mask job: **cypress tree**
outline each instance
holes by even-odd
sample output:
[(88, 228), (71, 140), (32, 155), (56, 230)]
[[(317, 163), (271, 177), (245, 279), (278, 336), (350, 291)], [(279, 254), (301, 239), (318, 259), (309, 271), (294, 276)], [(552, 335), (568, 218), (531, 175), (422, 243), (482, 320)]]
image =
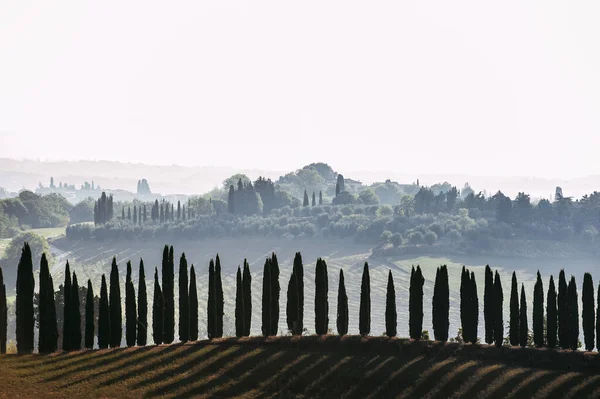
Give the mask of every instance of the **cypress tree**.
[[(163, 279), (162, 289), (164, 301), (164, 311), (163, 320), (164, 324), (163, 329), (163, 343), (169, 344), (174, 341), (175, 315), (174, 302), (174, 253), (173, 246), (169, 247), (166, 246), (163, 252), (163, 268), (162, 281)], [(165, 257), (165, 251), (167, 256)]]
[(595, 337), (594, 330), (595, 326), (594, 299), (594, 287), (592, 277), (590, 273), (585, 273), (584, 275), (582, 291), (582, 324), (584, 336), (585, 347), (587, 351), (593, 351), (595, 344)]
[(316, 195), (314, 191), (313, 190), (312, 197), (312, 205), (313, 207), (316, 206)]
[(77, 277), (75, 272), (73, 272), (72, 284), (71, 289), (71, 310), (72, 314), (71, 321), (71, 350), (81, 350), (82, 333), (81, 330), (81, 315), (80, 310), (79, 291), (79, 287)]
[[(600, 349), (600, 283), (599, 283), (597, 295), (596, 320), (596, 347)], [(0, 271), (0, 290), (2, 289), (1, 272), (1, 268)], [(1, 320), (0, 318), (0, 322), (1, 324)], [(0, 311), (1, 313), (1, 308)]]
[(262, 332), (263, 336), (269, 336), (271, 323), (270, 318), (272, 313), (270, 308), (272, 303), (271, 298), (271, 290), (272, 286), (271, 281), (271, 259), (267, 258), (264, 265), (263, 273), (262, 312)]
[(109, 344), (111, 348), (115, 348), (120, 347), (122, 338), (122, 312), (121, 297), (119, 277), (118, 267), (116, 261), (116, 257), (113, 257), (112, 266), (111, 265), (109, 300), (110, 326), (110, 333)]
[(315, 329), (317, 335), (324, 335), (328, 333), (328, 285), (327, 266), (325, 260), (318, 258), (317, 260), (315, 278)]
[(196, 277), (195, 270), (193, 264), (191, 265), (190, 272), (189, 301), (190, 311), (190, 341), (198, 341), (198, 331), (199, 327), (198, 318), (198, 300), (196, 284)]
[(127, 219), (130, 220), (131, 220), (131, 207), (128, 207)]
[(578, 297), (576, 283), (575, 278), (571, 275), (571, 279), (568, 285), (567, 292), (567, 309), (569, 320), (568, 338), (569, 348), (573, 350), (578, 350), (579, 324)]
[(305, 188), (304, 193), (303, 206), (305, 207), (309, 206), (309, 198), (306, 190)]
[(243, 295), (243, 288), (241, 268), (238, 266), (236, 277), (236, 290), (235, 323), (236, 337), (244, 337), (244, 324), (245, 326), (244, 317), (244, 311), (243, 304), (244, 306)]
[(86, 298), (85, 317), (85, 349), (93, 349), (94, 343), (95, 328), (94, 323), (95, 316), (94, 311), (94, 300), (92, 284), (90, 279), (88, 279), (87, 288)]
[(473, 344), (477, 343), (478, 317), (479, 317), (478, 298), (476, 281), (474, 273), (475, 272), (471, 272), (470, 285), (470, 291), (469, 289), (470, 297), (470, 316), (471, 322), (469, 323), (471, 330), (470, 334), (471, 340), (470, 342)]
[[(177, 208), (177, 220), (180, 220), (181, 218), (181, 204), (179, 200), (178, 199)], [(187, 287), (186, 288), (187, 290)]]
[(0, 269), (0, 354), (6, 354), (7, 330), (7, 307), (6, 288), (3, 279), (3, 274), (1, 266)]
[(160, 285), (158, 277), (158, 271), (155, 267), (154, 284), (153, 307), (153, 339), (155, 344), (158, 345), (162, 344), (164, 323), (163, 316), (164, 318), (164, 299)]
[(232, 186), (231, 184), (229, 188), (228, 199), (228, 209), (229, 213), (235, 213), (235, 203), (234, 205), (235, 197), (235, 192), (233, 184)]
[(371, 310), (370, 291), (370, 280), (369, 267), (367, 262), (365, 262), (363, 270), (361, 285), (360, 303), (359, 312), (359, 329), (360, 335), (369, 335), (370, 331), (370, 324), (371, 320), (370, 315)]
[(548, 293), (547, 298), (547, 343), (549, 348), (555, 348), (557, 344), (557, 297), (555, 285), (554, 280), (552, 275), (550, 278)]
[(537, 279), (534, 287), (533, 310), (533, 328), (534, 342), (537, 347), (542, 347), (544, 344), (544, 328), (543, 324), (544, 322), (543, 318), (544, 314), (543, 285), (541, 277), (539, 270), (538, 269), (537, 275)]
[(388, 280), (386, 296), (386, 309), (385, 313), (386, 319), (386, 335), (389, 337), (395, 337), (397, 333), (397, 321), (396, 302), (396, 298), (394, 284), (391, 269), (388, 275)]
[(187, 261), (184, 253), (181, 254), (179, 266), (179, 338), (181, 342), (187, 342), (190, 338), (190, 319), (189, 321), (190, 313), (188, 285), (188, 278)]
[(304, 270), (302, 257), (300, 251), (295, 254), (293, 265), (293, 272), (296, 276), (297, 288), (297, 330), (297, 335), (301, 335), (304, 329), (303, 325), (304, 305)]
[(339, 282), (338, 289), (337, 312), (337, 330), (339, 335), (342, 336), (346, 335), (348, 332), (348, 323), (349, 319), (348, 304), (348, 298), (346, 292), (343, 270), (340, 268)]
[(100, 349), (105, 349), (109, 346), (110, 330), (110, 317), (108, 297), (107, 289), (107, 285), (104, 273), (102, 276), (99, 307), (98, 328), (98, 345)]
[(558, 335), (560, 347), (564, 349), (569, 349), (569, 323), (570, 323), (568, 315), (568, 303), (567, 286), (564, 269), (561, 269), (559, 274), (558, 291)]
[(126, 328), (126, 342), (128, 347), (135, 346), (137, 337), (137, 312), (135, 300), (135, 291), (131, 275), (132, 271), (131, 262), (127, 261), (125, 294)]
[(411, 271), (411, 276), (409, 294), (409, 331), (411, 339), (420, 340), (422, 335), (423, 313), (423, 289), (424, 279), (419, 265), (415, 270), (414, 265)]
[(469, 296), (470, 282), (469, 271), (463, 265), (461, 272), (460, 297), (460, 316), (464, 342), (471, 342), (471, 328), (469, 324), (470, 320), (470, 311), (469, 306), (470, 294)]
[(71, 275), (69, 262), (67, 260), (65, 268), (65, 277), (63, 289), (63, 298), (64, 302), (63, 313), (63, 320), (62, 343), (62, 350), (66, 351), (70, 351), (72, 348), (71, 340), (72, 334), (72, 320), (71, 301), (72, 297), (70, 293), (71, 293)]
[(522, 284), (520, 306), (520, 310), (519, 317), (520, 315), (519, 326), (519, 343), (521, 347), (525, 347), (528, 343), (528, 328), (527, 309), (527, 305), (524, 287)]
[(245, 320), (244, 333), (245, 336), (249, 336), (251, 327), (252, 304), (251, 287), (251, 279), (252, 281), (249, 265), (246, 259), (244, 260), (243, 281), (244, 309), (245, 313), (244, 320)]
[(207, 312), (207, 331), (209, 339), (216, 338), (216, 309), (215, 286), (215, 278), (214, 261), (212, 258), (209, 263), (208, 289)]
[(271, 314), (270, 321), (271, 319), (270, 335), (276, 336), (278, 332), (278, 328), (280, 308), (279, 304), (280, 294), (280, 285), (279, 280), (280, 270), (278, 265), (278, 261), (275, 253), (272, 253), (271, 262), (271, 285), (272, 283), (271, 292)]
[(510, 344), (513, 346), (519, 346), (519, 327), (520, 321), (518, 291), (518, 285), (515, 271), (512, 276), (511, 292), (510, 301), (510, 325), (509, 330)]
[(485, 336), (485, 341), (488, 345), (494, 343), (494, 307), (493, 303), (494, 293), (494, 276), (489, 265), (486, 265), (485, 270), (484, 302), (484, 314)]
[(137, 208), (134, 204), (133, 211), (133, 223), (136, 224), (137, 224)]
[(319, 191), (319, 205), (323, 205), (323, 200), (322, 191)]
[(139, 269), (138, 288), (138, 309), (137, 332), (137, 346), (146, 346), (147, 342), (148, 326), (148, 320), (147, 316), (148, 310), (147, 295), (145, 273), (143, 260), (140, 259)]
[(121, 219), (124, 220), (125, 220), (125, 209), (123, 206), (122, 211)]
[(219, 256), (217, 253), (215, 261), (215, 283), (216, 313), (216, 337), (220, 339), (223, 335), (224, 297), (223, 292), (221, 274), (221, 268)]
[(445, 265), (437, 268), (434, 286), (434, 292), (432, 302), (432, 321), (435, 340), (445, 342), (448, 340), (449, 326), (449, 290), (447, 266)]
[(495, 313), (494, 333), (495, 345), (500, 348), (503, 344), (504, 335), (503, 314), (503, 291), (499, 273), (496, 270), (495, 274), (494, 289), (494, 303)]
[(287, 295), (286, 314), (286, 320), (288, 329), (293, 335), (297, 335), (298, 306), (298, 291), (296, 274), (293, 270), (288, 283)]
[[(45, 253), (43, 253), (40, 261), (39, 304), (38, 312), (39, 316), (39, 334), (38, 349), (40, 353), (51, 353), (56, 351), (58, 335), (56, 315), (53, 284), (49, 269), (47, 258)], [(0, 316), (5, 307), (0, 301)], [(1, 272), (0, 274), (0, 290), (2, 289)], [(0, 317), (0, 323), (4, 320)]]
[(171, 203), (170, 219), (172, 221), (174, 221), (175, 216), (173, 215), (175, 214), (174, 209), (174, 205), (172, 204)]

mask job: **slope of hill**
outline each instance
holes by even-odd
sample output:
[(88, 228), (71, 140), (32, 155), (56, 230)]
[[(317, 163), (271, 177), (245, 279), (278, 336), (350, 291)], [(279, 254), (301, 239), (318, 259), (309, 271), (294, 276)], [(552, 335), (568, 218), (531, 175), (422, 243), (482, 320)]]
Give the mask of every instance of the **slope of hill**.
[(176, 397), (233, 397), (256, 398), (285, 397), (397, 397), (410, 398), (482, 397), (562, 397), (566, 398), (599, 397), (600, 361), (596, 354), (528, 349), (499, 348), (382, 338), (312, 336), (294, 337), (227, 339), (172, 345), (75, 352), (51, 355), (3, 356), (0, 360), (1, 389), (0, 397)]

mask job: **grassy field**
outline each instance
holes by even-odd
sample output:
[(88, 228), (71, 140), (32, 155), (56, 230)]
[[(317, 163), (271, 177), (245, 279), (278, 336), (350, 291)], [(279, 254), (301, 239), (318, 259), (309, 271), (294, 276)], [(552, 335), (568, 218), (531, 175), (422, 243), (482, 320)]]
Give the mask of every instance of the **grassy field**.
[(228, 339), (182, 344), (75, 352), (45, 356), (33, 355), (7, 355), (0, 358), (0, 397), (100, 397), (104, 398), (141, 397), (242, 397), (246, 398), (301, 397), (360, 398), (370, 397), (433, 398), (460, 397), (494, 398), (519, 397), (544, 397), (578, 398), (600, 396), (600, 362), (595, 354), (528, 349), (499, 348), (411, 341), (401, 339), (321, 336), (305, 337), (292, 337)]

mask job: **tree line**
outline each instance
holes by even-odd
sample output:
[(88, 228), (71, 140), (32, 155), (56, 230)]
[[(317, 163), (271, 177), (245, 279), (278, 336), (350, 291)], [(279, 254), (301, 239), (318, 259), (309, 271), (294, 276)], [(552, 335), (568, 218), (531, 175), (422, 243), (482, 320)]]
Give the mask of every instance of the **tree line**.
[[(484, 284), (483, 310), (486, 344), (578, 349), (580, 318), (577, 286), (573, 275), (567, 283), (564, 270), (560, 271), (557, 288), (552, 275), (545, 298), (541, 275), (538, 271), (533, 296), (532, 335), (528, 326), (527, 307), (524, 285), (519, 288), (516, 273), (512, 273), (508, 333), (505, 338), (503, 314), (504, 296), (500, 274), (486, 265)], [(62, 350), (93, 349), (96, 336), (99, 349), (121, 347), (124, 328), (126, 346), (146, 346), (149, 331), (148, 308), (144, 262), (140, 258), (137, 290), (133, 283), (131, 262), (127, 261), (125, 291), (125, 320), (123, 325), (122, 298), (117, 260), (113, 256), (109, 281), (102, 274), (96, 331), (93, 285), (88, 279), (84, 315), (80, 310), (80, 288), (76, 273), (71, 272), (69, 262), (65, 265), (64, 300), (62, 323)], [(169, 344), (175, 341), (175, 259), (173, 246), (164, 246), (160, 280), (157, 267), (154, 271), (154, 298), (151, 324), (154, 344)], [(16, 336), (18, 353), (31, 353), (34, 349), (34, 330), (35, 326), (33, 261), (30, 245), (25, 242), (18, 266), (16, 293)], [(52, 277), (49, 270), (47, 258), (44, 253), (40, 258), (38, 320), (38, 349), (40, 353), (51, 353), (58, 349), (58, 321)], [(180, 342), (197, 341), (199, 328), (196, 275), (193, 263), (189, 268), (183, 252), (179, 258), (178, 277), (178, 337)], [(280, 309), (280, 270), (277, 255), (273, 253), (265, 260), (262, 283), (261, 330), (264, 336), (278, 335)], [(478, 344), (479, 301), (475, 274), (463, 266), (460, 285), (460, 339), (466, 343)], [(304, 335), (304, 265), (300, 252), (295, 254), (287, 290), (286, 321), (292, 335)], [(210, 260), (208, 273), (207, 330), (209, 339), (223, 337), (224, 297), (221, 274), (221, 263), (218, 255)], [(446, 342), (449, 338), (450, 290), (447, 265), (437, 267), (431, 304), (434, 340)], [(584, 348), (589, 351), (600, 346), (600, 285), (596, 304), (594, 300), (594, 284), (590, 273), (585, 273), (583, 281), (581, 319), (584, 337)], [(248, 262), (244, 259), (243, 268), (238, 267), (236, 278), (235, 311), (235, 333), (238, 338), (250, 335), (252, 311), (251, 274)], [(425, 280), (420, 266), (412, 267), (409, 286), (409, 336), (413, 340), (428, 339), (423, 329), (424, 295), (423, 287)], [(317, 335), (330, 334), (327, 262), (320, 257), (316, 262), (315, 279), (314, 329)], [(359, 311), (359, 333), (365, 336), (371, 334), (371, 294), (369, 266), (365, 261), (362, 275)], [(391, 338), (397, 335), (396, 291), (391, 269), (388, 274), (385, 311), (385, 334)], [(336, 327), (339, 335), (348, 334), (348, 301), (343, 270), (339, 271)], [(5, 354), (7, 313), (6, 291), (0, 270), (0, 351)]]

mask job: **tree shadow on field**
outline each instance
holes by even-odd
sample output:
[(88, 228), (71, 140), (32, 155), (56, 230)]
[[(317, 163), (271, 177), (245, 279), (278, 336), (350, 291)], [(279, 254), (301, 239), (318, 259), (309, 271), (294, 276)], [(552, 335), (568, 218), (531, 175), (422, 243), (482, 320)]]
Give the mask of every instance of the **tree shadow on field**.
[[(127, 370), (127, 365), (136, 364), (148, 358), (154, 358), (181, 348), (181, 345), (172, 345), (174, 346), (169, 346), (156, 350), (156, 347), (142, 347), (143, 350), (139, 350), (131, 354), (132, 359), (128, 360), (122, 364), (118, 362), (124, 357), (117, 359), (113, 359), (112, 363), (119, 363), (107, 369), (96, 373), (90, 374), (78, 380), (72, 381), (62, 386), (61, 388), (67, 388), (82, 383), (101, 378), (104, 376), (119, 370)], [(122, 376), (119, 376), (119, 382), (122, 381)], [(139, 357), (135, 356), (137, 355), (142, 355)]]
[(79, 359), (67, 365), (61, 369), (61, 374), (45, 379), (44, 382), (53, 382), (69, 376), (73, 374), (88, 370), (100, 366), (100, 365), (117, 361), (128, 356), (139, 349), (131, 350), (126, 350), (129, 348), (121, 348), (117, 349), (109, 350), (108, 351), (93, 357), (84, 357), (83, 359)]
[(542, 388), (549, 384), (563, 373), (557, 372), (548, 372), (536, 378), (531, 380), (527, 382), (516, 391), (514, 393), (514, 397), (525, 398), (531, 398), (536, 397), (536, 393)]
[(83, 356), (97, 354), (97, 351), (88, 351), (83, 353), (73, 352), (62, 352), (53, 354), (45, 355), (40, 354), (33, 357), (25, 362), (21, 361), (20, 364), (13, 366), (14, 369), (19, 370), (49, 366), (50, 365), (61, 362), (67, 362), (71, 359), (75, 357), (79, 358)]
[[(426, 356), (409, 359), (405, 364), (405, 368), (403, 367), (400, 372), (392, 373), (389, 379), (375, 394), (376, 397), (385, 398), (397, 397), (402, 393), (413, 390), (418, 379), (434, 362)], [(405, 382), (410, 380), (411, 384)]]
[[(259, 366), (268, 358), (278, 351), (271, 349), (264, 349), (254, 353), (260, 348), (242, 347), (236, 347), (231, 352), (208, 365), (197, 370), (192, 369), (192, 372), (186, 378), (168, 383), (149, 392), (147, 396), (162, 396), (179, 388), (187, 388), (184, 392), (178, 394), (174, 397), (191, 397), (210, 390), (220, 385), (230, 382), (241, 375), (246, 370), (250, 369), (252, 364)], [(236, 364), (232, 365), (229, 364), (237, 358), (242, 358)], [(211, 376), (215, 378), (206, 378)], [(196, 381), (199, 385), (194, 384)]]
[[(190, 352), (187, 350), (183, 353), (171, 353), (176, 349), (170, 345), (163, 347), (160, 351), (146, 354), (139, 358), (133, 359), (121, 365), (115, 367), (111, 370), (107, 370), (105, 374), (109, 374), (120, 369), (129, 370), (126, 374), (118, 375), (106, 381), (101, 382), (99, 386), (108, 386), (119, 383), (122, 383), (136, 377), (151, 368), (161, 367), (161, 362), (167, 363), (176, 358), (182, 358), (186, 356), (185, 353)], [(213, 351), (217, 349), (217, 346), (205, 346), (192, 345), (189, 347), (197, 350), (195, 351), (206, 349), (207, 351), (202, 353), (200, 356), (194, 358), (194, 361), (198, 362), (211, 355)], [(162, 359), (154, 364), (154, 361), (162, 357)], [(148, 364), (144, 364), (148, 359), (152, 360)]]
[(597, 376), (587, 376), (583, 385), (579, 388), (577, 392), (571, 392), (573, 398), (584, 398), (591, 397), (594, 392), (598, 387), (597, 383), (600, 376), (596, 375)]
[(317, 365), (316, 361), (318, 357), (318, 355), (314, 353), (308, 353), (305, 357), (297, 362), (293, 367), (289, 368), (283, 372), (280, 372), (272, 376), (271, 380), (265, 383), (261, 390), (265, 397), (272, 396), (278, 396), (285, 392), (287, 387), (293, 380)]
[[(413, 392), (410, 393), (412, 397), (422, 398), (434, 387), (436, 382), (441, 380), (447, 373), (458, 366), (458, 361), (455, 359), (447, 359), (446, 363), (440, 367), (436, 368), (432, 371), (425, 371), (424, 375), (416, 381)], [(438, 365), (438, 362), (434, 367)]]
[(462, 395), (467, 398), (474, 397), (478, 394), (493, 381), (500, 377), (506, 370), (506, 366), (500, 364), (499, 367), (492, 370), (484, 374), (468, 389)]
[[(444, 381), (440, 380), (440, 384), (436, 384), (435, 388), (437, 392), (434, 396), (436, 397), (443, 398), (447, 397), (449, 393), (453, 393), (458, 391), (462, 385), (466, 382), (481, 365), (476, 362), (467, 366), (461, 370), (453, 374), (451, 370), (451, 377)], [(467, 362), (462, 365), (468, 364)]]
[[(558, 397), (565, 398), (569, 392), (578, 386), (592, 376), (580, 373), (569, 378), (564, 380), (557, 384), (553, 383), (547, 394), (548, 397)], [(582, 396), (577, 395), (581, 398)]]
[(508, 396), (518, 385), (523, 383), (523, 381), (530, 377), (532, 373), (530, 369), (522, 369), (505, 379), (504, 380), (504, 375), (510, 373), (512, 369), (507, 369), (499, 379), (503, 382), (498, 384), (490, 383), (494, 387), (491, 389), (485, 390), (485, 397), (495, 397), (504, 398)]
[[(182, 394), (177, 396), (179, 399), (218, 389), (213, 393), (215, 396), (228, 397), (236, 397), (248, 391), (258, 388), (262, 382), (275, 375), (298, 357), (299, 353), (292, 351), (279, 351), (275, 349), (270, 349), (259, 354), (251, 356), (223, 373), (219, 377), (201, 384)], [(219, 386), (224, 386), (224, 390), (218, 390)]]

